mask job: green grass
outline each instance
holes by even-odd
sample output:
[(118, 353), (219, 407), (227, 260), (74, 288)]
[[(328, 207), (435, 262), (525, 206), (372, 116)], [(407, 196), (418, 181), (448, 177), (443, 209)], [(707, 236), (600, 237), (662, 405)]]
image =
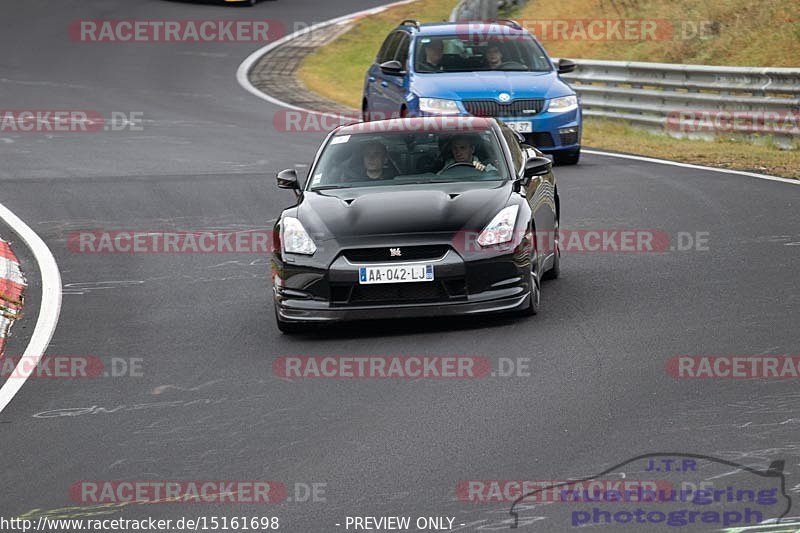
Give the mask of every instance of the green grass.
[(589, 117), (585, 118), (582, 142), (584, 146), (710, 166), (754, 172), (800, 179), (800, 146), (796, 145), (794, 150), (782, 150), (767, 139), (762, 143), (751, 143), (745, 140), (720, 136), (710, 141), (682, 139), (678, 139), (645, 131), (622, 122)]
[[(615, 40), (546, 40), (542, 42), (552, 56), (576, 58), (744, 66), (800, 67), (800, 7), (797, 0), (715, 0), (709, 1), (687, 0), (570, 0), (566, 2), (547, 2), (531, 0), (514, 15), (518, 21), (531, 30), (541, 26), (535, 20), (589, 20), (604, 19), (663, 20), (668, 22), (658, 27), (672, 28), (672, 32), (666, 31), (656, 40), (625, 41)], [(701, 22), (706, 24), (703, 31), (696, 31)]]
[(457, 0), (422, 0), (413, 3), (396, 7), (373, 16), (362, 19), (349, 31), (331, 43), (306, 57), (299, 70), (299, 78), (308, 88), (333, 100), (356, 109), (361, 109), (361, 95), (365, 73), (373, 61), (383, 41), (390, 31), (403, 19), (414, 19), (424, 22), (447, 20)]

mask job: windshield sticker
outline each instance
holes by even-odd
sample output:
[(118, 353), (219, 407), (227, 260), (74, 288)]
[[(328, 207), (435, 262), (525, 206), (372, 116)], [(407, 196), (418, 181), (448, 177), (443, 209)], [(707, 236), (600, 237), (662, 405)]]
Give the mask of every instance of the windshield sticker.
[(332, 139), (330, 144), (332, 145), (339, 144), (343, 144), (348, 142), (350, 138), (350, 135), (344, 135), (340, 136), (337, 136)]

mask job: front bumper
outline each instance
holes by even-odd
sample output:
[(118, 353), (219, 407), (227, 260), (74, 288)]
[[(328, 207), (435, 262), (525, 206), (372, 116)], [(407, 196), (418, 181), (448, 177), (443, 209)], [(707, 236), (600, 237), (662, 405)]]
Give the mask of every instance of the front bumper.
[(399, 318), (407, 318), (445, 316), (461, 316), (485, 313), (504, 312), (524, 309), (528, 304), (529, 292), (522, 293), (518, 290), (507, 289), (488, 294), (478, 295), (465, 302), (414, 304), (399, 304), (375, 306), (333, 307), (322, 302), (313, 302), (287, 299), (279, 300), (276, 294), (277, 311), (281, 320), (303, 322), (328, 322)]
[(468, 315), (519, 310), (527, 307), (530, 295), (530, 271), (529, 248), (523, 244), (513, 251), (497, 254), (490, 257), (466, 257), (452, 248), (438, 258), (418, 262), (434, 264), (434, 281), (398, 284), (361, 285), (358, 281), (360, 267), (388, 263), (383, 262), (350, 262), (345, 255), (346, 251), (338, 255), (326, 269), (310, 264), (284, 263), (278, 253), (273, 259), (273, 291), (276, 310), (281, 320), (289, 322), (326, 322), (373, 319)]

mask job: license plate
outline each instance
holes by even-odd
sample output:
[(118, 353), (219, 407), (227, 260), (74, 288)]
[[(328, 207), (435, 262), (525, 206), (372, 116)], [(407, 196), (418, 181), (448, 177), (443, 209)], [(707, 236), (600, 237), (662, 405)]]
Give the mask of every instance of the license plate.
[(433, 281), (434, 277), (433, 270), (433, 265), (425, 264), (400, 264), (394, 265), (359, 267), (359, 284), (397, 283), (420, 282)]
[(510, 121), (505, 123), (509, 128), (519, 133), (532, 133), (532, 123), (529, 121)]

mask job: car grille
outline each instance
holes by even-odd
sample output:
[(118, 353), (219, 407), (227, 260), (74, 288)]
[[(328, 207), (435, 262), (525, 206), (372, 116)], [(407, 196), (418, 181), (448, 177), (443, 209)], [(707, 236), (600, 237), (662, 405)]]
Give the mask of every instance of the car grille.
[[(545, 99), (519, 99), (504, 103), (500, 103), (494, 100), (464, 100), (463, 103), (468, 113), (475, 116), (482, 117), (518, 117), (529, 116), (541, 112), (544, 107)], [(534, 113), (529, 112), (534, 110)]]
[(407, 246), (399, 247), (401, 256), (392, 256), (390, 249), (395, 247), (384, 246), (377, 248), (372, 248), (352, 249), (343, 251), (344, 258), (353, 263), (386, 262), (399, 262), (412, 260), (439, 259), (446, 253), (449, 248), (447, 245), (422, 245), (420, 246)]

